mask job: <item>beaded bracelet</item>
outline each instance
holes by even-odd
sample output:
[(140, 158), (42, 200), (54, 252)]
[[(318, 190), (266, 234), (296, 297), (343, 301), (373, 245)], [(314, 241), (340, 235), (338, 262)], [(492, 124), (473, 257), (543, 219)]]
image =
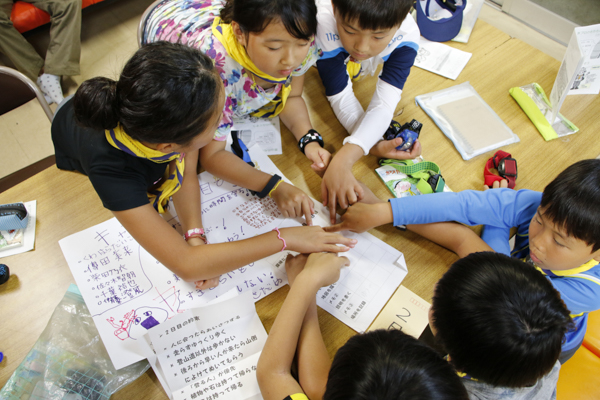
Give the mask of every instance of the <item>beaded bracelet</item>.
[(272, 230), (277, 232), (277, 237), (283, 242), (283, 246), (281, 250), (282, 251), (284, 251), (286, 249), (287, 245), (285, 239), (282, 237), (281, 236), (279, 229), (276, 227)]

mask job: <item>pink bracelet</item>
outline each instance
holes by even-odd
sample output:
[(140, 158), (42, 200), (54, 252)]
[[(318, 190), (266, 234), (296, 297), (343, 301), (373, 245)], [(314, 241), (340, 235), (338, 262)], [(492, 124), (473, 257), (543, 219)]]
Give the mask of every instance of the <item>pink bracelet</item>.
[(281, 250), (282, 251), (284, 251), (286, 249), (287, 245), (285, 239), (281, 237), (281, 235), (279, 229), (276, 227), (272, 230), (277, 232), (277, 237), (283, 242), (283, 246)]
[(194, 228), (189, 230), (185, 233), (184, 238), (187, 241), (191, 238), (197, 237), (204, 241), (206, 244), (208, 243), (206, 238), (205, 233), (203, 228)]

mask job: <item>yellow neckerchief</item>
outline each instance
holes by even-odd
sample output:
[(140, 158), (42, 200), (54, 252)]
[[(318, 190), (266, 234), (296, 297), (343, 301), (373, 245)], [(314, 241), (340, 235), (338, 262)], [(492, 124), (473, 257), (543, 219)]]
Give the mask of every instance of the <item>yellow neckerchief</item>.
[(259, 70), (248, 56), (245, 48), (238, 41), (233, 32), (231, 24), (223, 23), (220, 17), (216, 17), (213, 22), (212, 27), (212, 33), (223, 46), (229, 55), (245, 69), (252, 74), (266, 81), (282, 85), (278, 94), (267, 104), (258, 110), (254, 111), (251, 115), (257, 117), (266, 117), (270, 118), (279, 114), (285, 106), (286, 101), (291, 91), (291, 87), (288, 77), (282, 78), (275, 78)]
[[(582, 273), (587, 271), (591, 269), (597, 265), (599, 262), (593, 259), (589, 261), (578, 267), (566, 270), (544, 270), (538, 267), (535, 263), (531, 262), (529, 256), (523, 260), (530, 263), (536, 268), (536, 269), (544, 275), (547, 276), (568, 277), (584, 279), (595, 283), (600, 285), (600, 281), (595, 277)], [(572, 318), (578, 317), (583, 315), (586, 313), (584, 312), (577, 314), (570, 314)]]
[(168, 163), (174, 160), (176, 166), (175, 173), (169, 174), (169, 168), (167, 167), (163, 176), (159, 187), (148, 192), (148, 197), (153, 206), (160, 213), (164, 213), (170, 196), (176, 193), (181, 187), (185, 165), (184, 160), (184, 154), (175, 152), (167, 154), (161, 152), (147, 147), (140, 142), (128, 136), (119, 124), (115, 129), (105, 130), (105, 136), (108, 142), (115, 148), (135, 157), (144, 158), (156, 163)]
[[(455, 371), (458, 377), (460, 378), (475, 381), (479, 381), (468, 374), (460, 371)], [(448, 355), (446, 355), (442, 358), (448, 362), (450, 363), (450, 356)]]
[(284, 400), (288, 399), (295, 400), (309, 400), (307, 396), (303, 393), (298, 393), (290, 395)]
[(535, 268), (543, 274), (553, 276), (573, 276), (589, 270), (598, 264), (598, 261), (593, 259), (578, 267), (566, 270), (544, 270), (540, 268), (534, 264)]
[(346, 66), (347, 71), (352, 81), (358, 81), (360, 78), (361, 66), (360, 62), (356, 62), (350, 55), (348, 59)]

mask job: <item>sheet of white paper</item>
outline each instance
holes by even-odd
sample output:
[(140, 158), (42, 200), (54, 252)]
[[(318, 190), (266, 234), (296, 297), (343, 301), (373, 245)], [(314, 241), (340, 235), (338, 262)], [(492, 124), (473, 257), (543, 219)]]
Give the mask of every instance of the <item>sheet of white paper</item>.
[[(345, 237), (356, 238), (358, 242), (354, 249), (339, 255), (348, 257), (351, 263), (349, 267), (342, 270), (340, 278), (336, 283), (325, 288), (321, 288), (317, 294), (317, 305), (325, 310), (345, 324), (358, 332), (364, 332), (380, 312), (407, 274), (407, 267), (402, 253), (368, 233), (357, 234), (348, 231), (342, 232)], [(315, 214), (313, 221), (315, 225), (330, 226), (328, 210), (320, 203), (315, 201)], [(288, 219), (282, 226), (300, 226), (301, 220)]]
[(578, 72), (583, 64), (584, 58), (577, 37), (576, 31), (574, 31), (572, 35), (561, 65), (558, 72), (551, 92), (549, 98), (553, 113), (551, 117), (546, 119), (552, 124), (556, 119), (560, 109), (564, 101), (575, 81)]
[(27, 210), (29, 217), (28, 223), (26, 228), (24, 232), (24, 241), (23, 245), (16, 247), (7, 249), (0, 251), (0, 258), (22, 253), (32, 250), (34, 247), (35, 241), (36, 219), (36, 200), (32, 200), (34, 201), (22, 202)]
[(430, 41), (421, 37), (417, 56), (414, 65), (425, 70), (435, 73), (453, 80), (457, 78), (473, 54), (461, 51), (444, 44)]
[(196, 290), (193, 283), (186, 283), (161, 264), (142, 248), (114, 218), (61, 240), (59, 244), (93, 318), (115, 368), (119, 369), (144, 358), (136, 345), (137, 340), (145, 334), (147, 330), (164, 322), (186, 309), (202, 306), (220, 296), (230, 296), (232, 289), (240, 293), (248, 291), (256, 301), (286, 284), (287, 280), (283, 266), (287, 252), (277, 254), (222, 275), (219, 287), (209, 290)]
[[(240, 293), (249, 291), (256, 302), (287, 283), (284, 264), (288, 252), (281, 252), (222, 275), (218, 287), (204, 291), (195, 289), (194, 284), (184, 282), (145, 251), (114, 218), (59, 241), (63, 253), (92, 315), (115, 368), (119, 369), (143, 358), (136, 342), (148, 330), (187, 309), (202, 306), (233, 289)], [(339, 300), (324, 308), (355, 330), (364, 331), (400, 283), (407, 271), (402, 261), (396, 262), (401, 253), (367, 233), (358, 236), (360, 244), (347, 254), (355, 261), (357, 272), (351, 273), (343, 288), (345, 292), (334, 297)], [(246, 196), (245, 190), (203, 174), (200, 178), (202, 194), (203, 223), (210, 243), (238, 240), (272, 230), (274, 226), (300, 225), (304, 220), (284, 219), (273, 215), (274, 211), (269, 205), (270, 199), (259, 201), (253, 196)], [(257, 145), (250, 149), (251, 158), (265, 172), (282, 174)], [(319, 223), (328, 224), (327, 210), (315, 201), (315, 209), (324, 216)], [(175, 213), (169, 222), (174, 226), (178, 224)], [(364, 285), (356, 286), (361, 279), (365, 281)], [(369, 254), (376, 249), (380, 257), (375, 254)], [(388, 273), (385, 283), (381, 277)], [(146, 316), (147, 312), (153, 313), (151, 318)], [(352, 293), (353, 301), (347, 300)], [(367, 257), (365, 250), (370, 249)], [(344, 303), (338, 303), (345, 297)]]
[(577, 38), (582, 55), (584, 59), (582, 65), (577, 72), (568, 94), (596, 94), (600, 93), (600, 24), (575, 28), (574, 34)]
[(150, 359), (156, 359), (153, 367), (167, 394), (172, 398), (179, 400), (214, 398), (215, 393), (219, 399), (244, 399), (253, 398), (261, 393), (256, 378), (256, 365), (267, 338), (267, 334), (256, 312), (250, 293), (244, 293), (232, 299), (208, 306), (188, 310), (163, 323), (160, 328), (148, 331), (140, 345), (145, 355)]
[[(259, 118), (247, 116), (243, 118), (237, 117), (233, 118), (233, 125), (232, 129), (240, 132), (239, 136), (247, 147), (249, 148), (256, 144), (268, 155), (277, 155), (282, 154), (282, 147), (279, 117), (269, 118)], [(231, 140), (230, 134), (227, 140)]]

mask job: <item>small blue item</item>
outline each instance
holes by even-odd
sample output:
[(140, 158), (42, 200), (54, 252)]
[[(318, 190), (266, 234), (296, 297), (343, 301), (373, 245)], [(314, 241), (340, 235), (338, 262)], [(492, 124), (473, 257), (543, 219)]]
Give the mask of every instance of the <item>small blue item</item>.
[(231, 148), (233, 153), (235, 154), (245, 162), (255, 168), (255, 166), (250, 157), (247, 147), (239, 136), (237, 130), (231, 130), (232, 142)]
[(3, 358), (4, 357), (2, 352), (0, 352), (0, 364), (2, 362)]
[(460, 31), (463, 20), (463, 13), (468, 0), (418, 0), (415, 6), (417, 16), (416, 21), (422, 36), (430, 41), (441, 42), (445, 42), (454, 38)]
[(403, 145), (396, 147), (396, 150), (403, 151), (407, 151), (407, 152), (411, 150), (416, 140), (419, 136), (422, 125), (421, 123), (414, 119), (410, 123), (406, 123), (401, 126), (396, 120), (392, 120), (388, 129), (384, 135), (384, 140), (391, 140), (400, 136), (403, 140)]
[(418, 138), (419, 134), (416, 132), (406, 129), (402, 131), (401, 131), (399, 135), (398, 136), (402, 138), (404, 142), (403, 143), (402, 145), (397, 147), (396, 149), (402, 151), (410, 151), (416, 139)]
[(0, 285), (3, 284), (9, 280), (10, 274), (9, 267), (4, 264), (0, 264)]
[(6, 230), (6, 231), (18, 229), (22, 229), (26, 228), (28, 223), (29, 217), (27, 210), (23, 203), (14, 203), (8, 204), (0, 205), (0, 230)]

